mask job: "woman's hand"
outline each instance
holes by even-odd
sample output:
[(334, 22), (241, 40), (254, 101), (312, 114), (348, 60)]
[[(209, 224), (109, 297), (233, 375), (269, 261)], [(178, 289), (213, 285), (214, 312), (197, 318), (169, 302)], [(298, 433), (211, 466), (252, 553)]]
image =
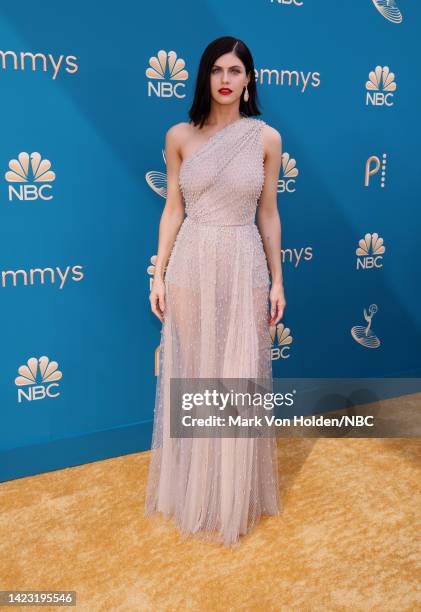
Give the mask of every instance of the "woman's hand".
[(151, 307), (152, 312), (157, 316), (162, 323), (164, 322), (165, 298), (165, 285), (163, 280), (159, 278), (154, 278), (152, 287), (149, 298), (150, 299)]
[(269, 297), (270, 301), (270, 306), (269, 325), (273, 326), (277, 324), (281, 319), (283, 315), (286, 304), (283, 286), (278, 284), (274, 284), (271, 288)]

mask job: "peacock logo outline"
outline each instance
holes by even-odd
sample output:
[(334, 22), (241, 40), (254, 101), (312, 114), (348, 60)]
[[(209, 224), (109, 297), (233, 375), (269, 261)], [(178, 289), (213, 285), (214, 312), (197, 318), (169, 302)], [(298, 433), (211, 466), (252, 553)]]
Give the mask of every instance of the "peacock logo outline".
[(285, 151), (282, 153), (281, 160), (281, 176), (278, 180), (278, 193), (288, 192), (291, 193), (296, 191), (296, 178), (299, 174), (296, 159), (292, 158), (289, 153)]
[(283, 358), (289, 358), (289, 352), (290, 346), (293, 341), (290, 328), (286, 327), (283, 322), (279, 322), (277, 325), (273, 326), (274, 325), (269, 326), (269, 332), (272, 345), (272, 360)]
[(391, 72), (389, 66), (383, 66), (377, 65), (375, 70), (370, 71), (369, 78), (366, 82), (366, 89), (369, 91), (379, 91), (392, 92), (396, 91), (397, 87), (395, 80), (395, 73)]
[(171, 51), (167, 52), (161, 49), (158, 52), (156, 56), (149, 57), (149, 66), (145, 72), (146, 76), (151, 79), (165, 80), (167, 71), (170, 80), (183, 81), (187, 80), (189, 76), (188, 72), (185, 68), (185, 61), (177, 56), (176, 51)]
[[(40, 152), (33, 152), (29, 154), (26, 152), (20, 152), (17, 159), (11, 159), (9, 162), (9, 170), (5, 173), (5, 177), (8, 182), (20, 183), (29, 182), (50, 182), (54, 181), (56, 177), (55, 173), (51, 169), (51, 162), (47, 159), (42, 159)], [(30, 177), (30, 168), (31, 170), (32, 177)]]
[[(26, 364), (22, 365), (18, 368), (19, 375), (15, 379), (15, 384), (18, 386), (23, 386), (49, 383), (60, 380), (62, 377), (62, 373), (58, 368), (58, 363), (55, 361), (50, 361), (47, 356), (42, 356), (39, 358), (33, 357), (29, 358)], [(36, 380), (40, 377), (40, 381)]]
[(375, 231), (374, 233), (366, 233), (363, 239), (359, 239), (359, 245), (356, 249), (355, 252), (357, 256), (357, 260), (356, 269), (362, 269), (381, 268), (383, 264), (383, 258), (382, 256), (386, 250), (384, 243), (384, 239), (378, 235)]

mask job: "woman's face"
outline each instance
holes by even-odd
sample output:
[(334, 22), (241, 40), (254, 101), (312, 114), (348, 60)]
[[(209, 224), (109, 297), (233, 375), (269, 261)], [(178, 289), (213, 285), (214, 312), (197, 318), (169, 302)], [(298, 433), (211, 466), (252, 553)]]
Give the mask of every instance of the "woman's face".
[(211, 95), (214, 100), (221, 104), (231, 104), (239, 100), (248, 81), (244, 64), (237, 56), (232, 53), (228, 53), (219, 57), (215, 62), (211, 69), (210, 78)]

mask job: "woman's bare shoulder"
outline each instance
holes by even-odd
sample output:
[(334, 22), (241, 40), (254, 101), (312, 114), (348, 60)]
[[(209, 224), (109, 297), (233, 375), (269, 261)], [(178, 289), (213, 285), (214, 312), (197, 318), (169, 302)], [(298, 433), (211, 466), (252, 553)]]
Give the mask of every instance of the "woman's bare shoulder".
[(282, 138), (280, 133), (277, 129), (265, 122), (264, 123), (263, 129), (262, 133), (268, 144), (276, 145), (276, 144), (281, 142)]
[(262, 131), (262, 137), (265, 157), (272, 154), (278, 155), (282, 150), (282, 137), (280, 133), (277, 129), (270, 125), (265, 122)]
[(184, 138), (190, 131), (192, 126), (189, 122), (179, 122), (169, 127), (166, 133), (166, 137), (170, 138), (171, 140), (176, 141)]
[(166, 133), (166, 146), (174, 149), (179, 155), (182, 159), (182, 149), (186, 141), (191, 134), (192, 126), (189, 122), (179, 122), (169, 127)]

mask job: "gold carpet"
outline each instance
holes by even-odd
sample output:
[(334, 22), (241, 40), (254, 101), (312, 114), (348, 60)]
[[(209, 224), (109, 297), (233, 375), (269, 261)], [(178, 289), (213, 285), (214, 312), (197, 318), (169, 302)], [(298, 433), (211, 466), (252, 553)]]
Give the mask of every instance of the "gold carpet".
[(323, 611), (421, 611), (420, 570), (420, 440), (415, 438), (387, 439), (288, 438), (278, 440), (279, 463), (283, 512), (279, 517), (264, 517), (237, 549), (226, 549), (221, 545), (196, 541), (181, 541), (172, 521), (157, 514), (150, 518), (142, 516), (148, 464), (150, 452), (139, 453), (2, 483), (0, 487), (1, 507), (1, 590), (76, 590), (77, 610), (150, 611)]

